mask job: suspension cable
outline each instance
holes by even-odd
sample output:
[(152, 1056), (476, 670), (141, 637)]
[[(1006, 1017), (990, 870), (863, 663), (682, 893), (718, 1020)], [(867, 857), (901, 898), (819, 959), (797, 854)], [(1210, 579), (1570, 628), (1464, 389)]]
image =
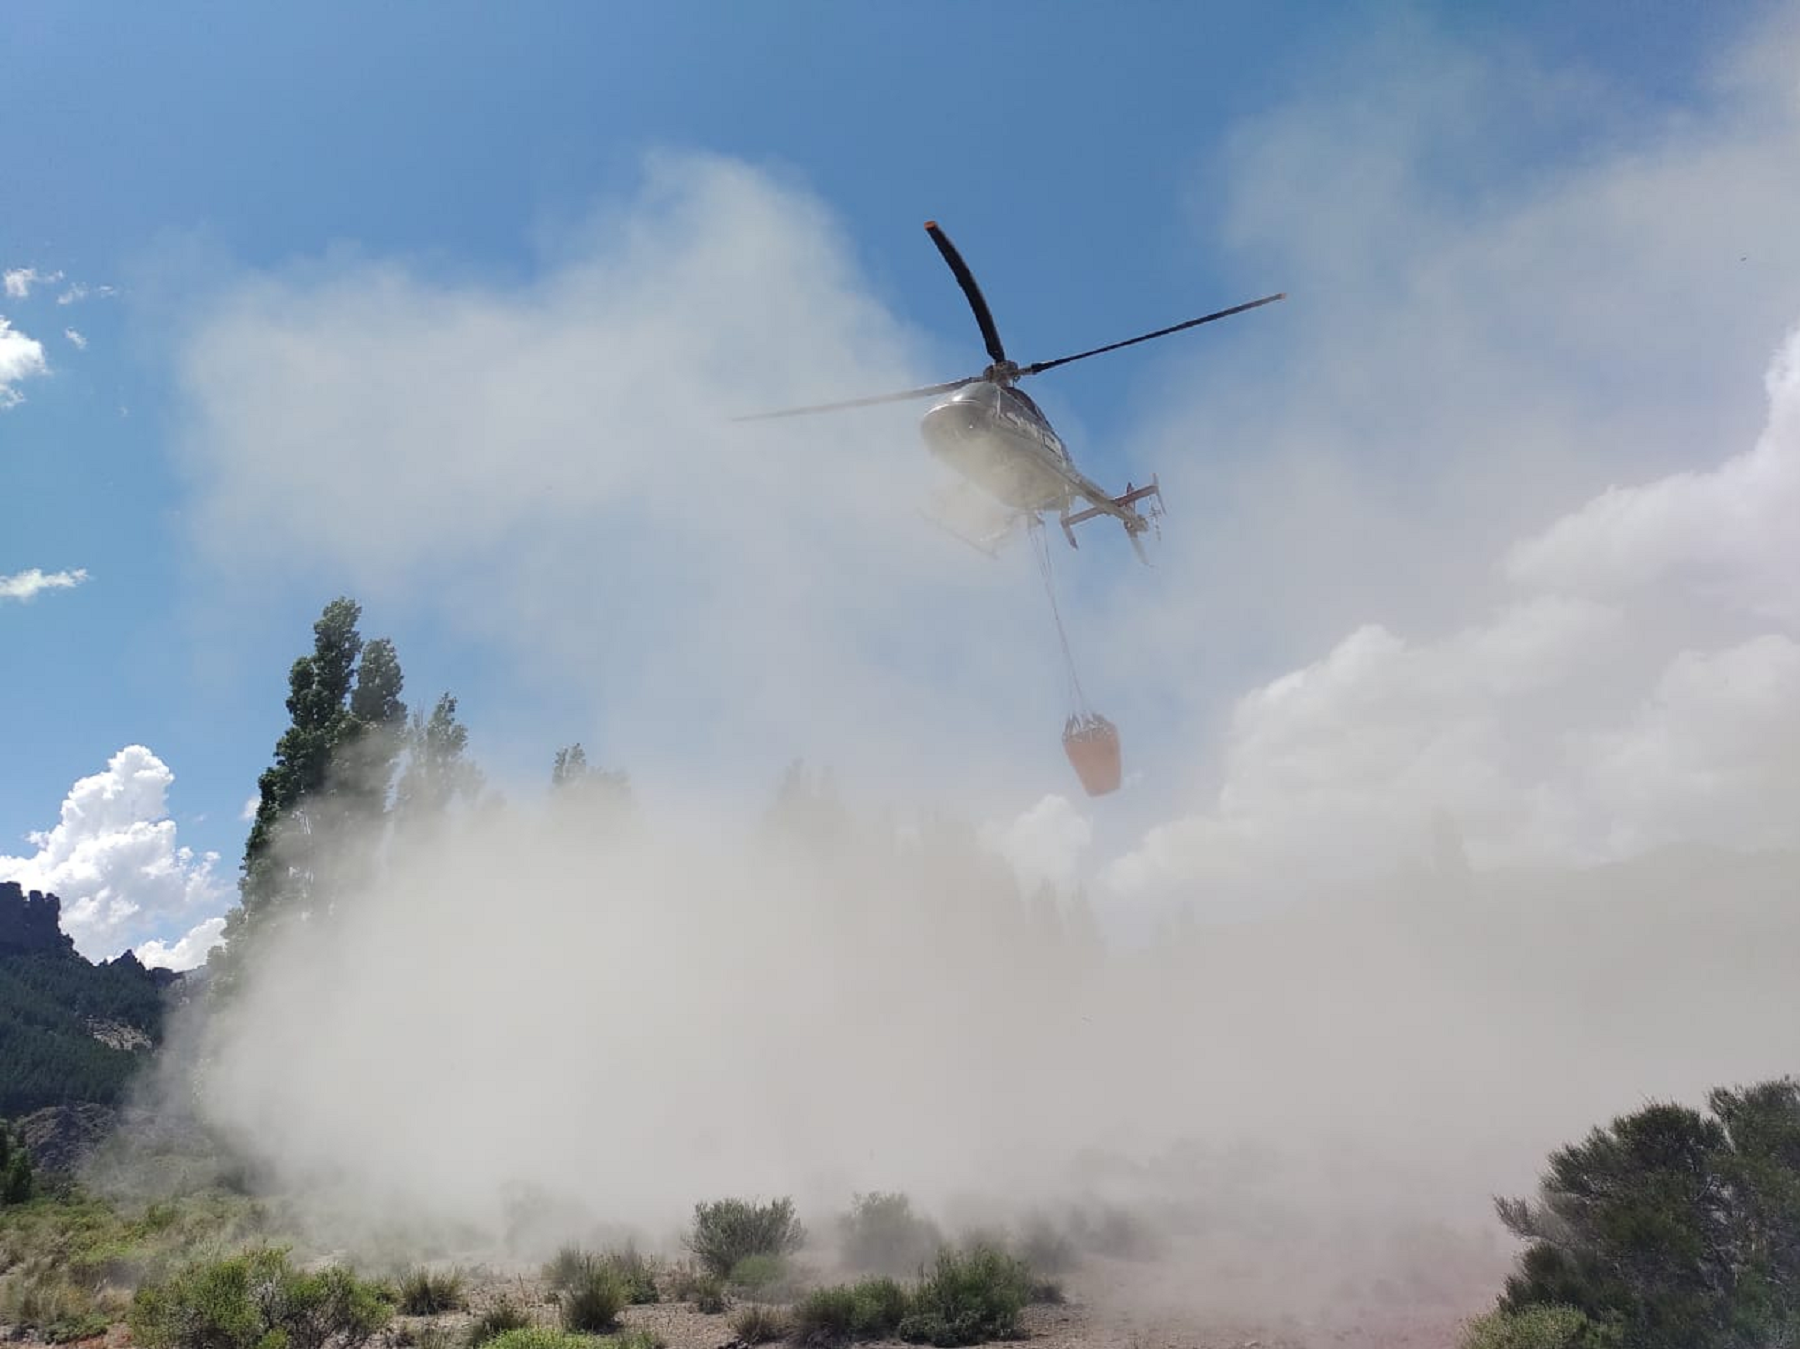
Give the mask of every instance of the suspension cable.
[(1091, 714), (1078, 674), (1056, 595), (1047, 531), (1041, 518), (1033, 517), (1029, 523), (1029, 532), (1060, 643), (1069, 687), (1078, 712), (1085, 718)]

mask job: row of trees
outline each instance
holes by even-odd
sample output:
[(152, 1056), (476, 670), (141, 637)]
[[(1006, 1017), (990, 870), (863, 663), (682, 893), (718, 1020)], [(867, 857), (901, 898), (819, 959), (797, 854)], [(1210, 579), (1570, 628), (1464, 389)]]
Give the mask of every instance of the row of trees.
[[(275, 746), (274, 763), (260, 776), (258, 805), (242, 861), (238, 905), (228, 912), (222, 940), (207, 962), (216, 987), (228, 989), (240, 978), (251, 955), (279, 923), (324, 915), (373, 874), (382, 846), (394, 837), (418, 837), (441, 825), (455, 810), (484, 800), (484, 775), (467, 754), (468, 732), (457, 716), (457, 699), (445, 691), (429, 711), (409, 711), (402, 697), (404, 677), (394, 643), (386, 637), (365, 641), (358, 627), (363, 612), (357, 602), (343, 596), (327, 604), (313, 628), (313, 650), (292, 663), (286, 706), (291, 720)], [(557, 751), (552, 785), (575, 795), (599, 791), (618, 798), (629, 792), (624, 774), (591, 769), (579, 743)]]

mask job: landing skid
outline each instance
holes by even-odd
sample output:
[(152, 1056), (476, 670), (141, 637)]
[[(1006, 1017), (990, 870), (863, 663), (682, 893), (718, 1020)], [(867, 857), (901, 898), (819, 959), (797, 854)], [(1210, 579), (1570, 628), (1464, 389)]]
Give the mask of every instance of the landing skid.
[[(1160, 538), (1159, 520), (1164, 513), (1158, 480), (1154, 475), (1150, 485), (1138, 489), (1129, 483), (1124, 494), (1106, 499), (1109, 504), (1092, 506), (1072, 514), (1065, 510), (1060, 517), (1060, 523), (1071, 549), (1079, 548), (1073, 526), (1103, 515), (1109, 515), (1120, 520), (1139, 559), (1146, 566), (1152, 565), (1142, 545), (1141, 534), (1152, 531)], [(1147, 500), (1152, 503), (1141, 512), (1135, 509), (1136, 503)]]

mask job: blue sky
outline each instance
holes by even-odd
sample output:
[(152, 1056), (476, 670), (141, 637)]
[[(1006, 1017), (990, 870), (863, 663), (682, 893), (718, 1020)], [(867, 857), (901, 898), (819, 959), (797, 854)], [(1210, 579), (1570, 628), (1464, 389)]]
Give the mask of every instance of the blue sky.
[[(1754, 64), (1755, 34), (1790, 11), (1768, 6), (1034, 5), (319, 4), (287, 8), (25, 3), (0, 13), (0, 80), (10, 129), (0, 267), (22, 278), (0, 301), (11, 330), (41, 344), (46, 370), (22, 372), (0, 421), (1, 576), (85, 571), (81, 583), (0, 603), (0, 856), (30, 857), (74, 783), (141, 743), (175, 775), (165, 802), (182, 847), (222, 854), (215, 879), (229, 883), (244, 841), (240, 812), (283, 724), (284, 677), (323, 601), (344, 590), (365, 601), (364, 634), (395, 637), (415, 705), (453, 689), (481, 759), (505, 781), (545, 774), (555, 746), (577, 738), (653, 785), (690, 779), (725, 729), (647, 731), (620, 719), (656, 676), (618, 668), (596, 689), (533, 676), (505, 625), (458, 621), (444, 593), (481, 560), (461, 555), (434, 594), (418, 577), (437, 552), (406, 556), (407, 583), (385, 588), (380, 558), (306, 545), (243, 517), (234, 526), (283, 541), (288, 557), (234, 568), (215, 489), (235, 471), (220, 438), (254, 425), (205, 360), (221, 314), (263, 285), (309, 301), (344, 278), (403, 272), (411, 294), (529, 295), (597, 243), (595, 219), (645, 214), (646, 155), (707, 156), (754, 175), (756, 200), (816, 202), (866, 320), (871, 346), (841, 371), (954, 378), (980, 363), (973, 324), (919, 223), (939, 218), (967, 254), (1019, 359), (1054, 356), (1283, 288), (1290, 304), (1051, 375), (1034, 388), (1096, 477), (1191, 476), (1169, 524), (1204, 529), (1209, 509), (1173, 429), (1190, 388), (1218, 395), (1217, 463), (1255, 459), (1262, 431), (1292, 454), (1305, 429), (1297, 399), (1330, 332), (1334, 361), (1357, 339), (1352, 302), (1417, 310), (1427, 265), (1452, 267), (1459, 239), (1531, 228), (1518, 199), (1604, 216), (1604, 195), (1581, 179), (1684, 153), (1691, 127), (1731, 140), (1718, 70)], [(1278, 623), (1252, 621), (1241, 594), (1181, 619), (1207, 631), (1204, 673), (1165, 630), (1134, 657), (1113, 627), (1156, 594), (1121, 547), (1060, 556), (1094, 660), (1095, 702), (1139, 710), (1158, 732), (1133, 735), (1149, 780), (1108, 807), (1066, 802), (1043, 818), (1097, 857), (1180, 815), (1221, 785), (1211, 761), (1232, 701), (1376, 617), (1447, 626), (1466, 593), (1318, 611), (1296, 600)], [(1057, 692), (1047, 646), (977, 686), (985, 695), (1042, 672), (1042, 685), (977, 725), (991, 733), (964, 803), (1006, 818), (1072, 786), (1054, 740)], [(1713, 463), (1729, 450), (1618, 424), (1618, 449), (1496, 517), (1496, 549), (1615, 482)], [(1689, 402), (1749, 444), (1766, 413), (1756, 383), (1780, 325), (1763, 311), (1734, 318)], [(1306, 221), (1305, 168), (1353, 162), (1383, 135), (1428, 249), (1416, 258), (1368, 201)], [(648, 606), (669, 559), (653, 533), (624, 528), (583, 563)], [(1408, 469), (1347, 434), (1341, 450), (1360, 484), (1414, 490)], [(882, 624), (866, 623), (850, 638), (925, 681), (960, 648), (884, 653)], [(1591, 358), (1618, 344), (1591, 336), (1578, 357), (1586, 392), (1657, 369)], [(733, 782), (773, 781), (783, 754), (749, 738)], [(778, 400), (867, 392), (785, 370)], [(1778, 313), (1793, 271), (1766, 251), (1752, 260)], [(1381, 240), (1365, 260), (1333, 256), (1322, 240), (1354, 241), (1357, 222)], [(198, 915), (188, 907), (131, 936), (176, 939)], [(1398, 364), (1364, 371), (1364, 384), (1405, 380)], [(1245, 407), (1264, 395), (1285, 410), (1260, 422)], [(951, 574), (934, 561), (921, 576), (920, 598)], [(1017, 633), (1046, 633), (1040, 604)], [(833, 756), (831, 740), (790, 753)]]

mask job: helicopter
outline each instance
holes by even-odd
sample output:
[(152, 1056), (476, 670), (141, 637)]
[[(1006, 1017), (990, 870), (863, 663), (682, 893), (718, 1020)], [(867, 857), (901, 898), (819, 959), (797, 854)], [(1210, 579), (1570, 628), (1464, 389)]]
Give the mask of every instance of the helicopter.
[(1055, 512), (1071, 548), (1078, 548), (1074, 526), (1104, 515), (1119, 520), (1140, 559), (1148, 563), (1140, 538), (1163, 513), (1159, 481), (1113, 494), (1078, 469), (1069, 450), (1037, 403), (1015, 385), (1021, 378), (1255, 309), (1286, 297), (1285, 293), (1270, 295), (1135, 337), (1059, 358), (1021, 366), (1007, 357), (992, 313), (966, 261), (935, 220), (924, 226), (957, 280), (973, 312), (991, 362), (980, 374), (905, 391), (735, 417), (740, 422), (804, 415), (944, 395), (922, 418), (921, 433), (929, 452), (1006, 510), (1005, 524), (981, 540), (958, 537), (989, 554), (1022, 523), (1039, 528), (1046, 513)]

